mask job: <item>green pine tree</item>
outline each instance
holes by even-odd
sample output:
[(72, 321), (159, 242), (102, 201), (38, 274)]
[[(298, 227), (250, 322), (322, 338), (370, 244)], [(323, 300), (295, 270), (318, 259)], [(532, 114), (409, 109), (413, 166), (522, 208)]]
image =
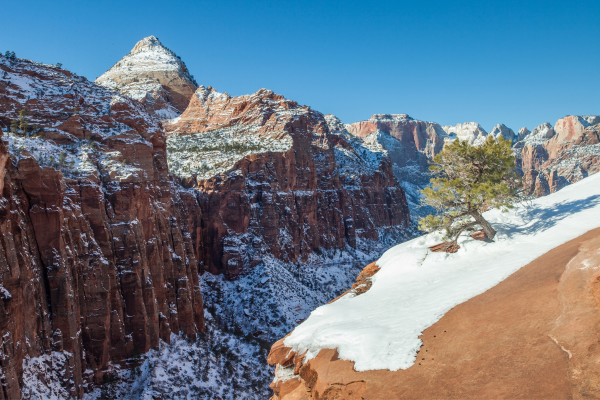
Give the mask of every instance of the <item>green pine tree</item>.
[(488, 240), (492, 240), (496, 232), (488, 221), (481, 214), (490, 209), (498, 208), (504, 211), (513, 208), (515, 203), (523, 199), (521, 192), (521, 180), (516, 171), (516, 163), (510, 142), (500, 137), (496, 140), (490, 135), (483, 145), (476, 147), (458, 139), (445, 145), (444, 149), (434, 157), (429, 168), (434, 176), (430, 182), (430, 186), (422, 190), (422, 204), (433, 207), (439, 214), (430, 215), (420, 220), (419, 229), (429, 232), (444, 229), (447, 238), (454, 244), (464, 230), (479, 226), (483, 229)]

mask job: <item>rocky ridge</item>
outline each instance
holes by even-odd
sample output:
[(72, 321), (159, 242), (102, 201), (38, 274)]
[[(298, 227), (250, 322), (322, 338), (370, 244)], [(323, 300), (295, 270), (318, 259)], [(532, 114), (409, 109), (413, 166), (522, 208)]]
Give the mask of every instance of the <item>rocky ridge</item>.
[[(236, 277), (246, 268), (256, 266), (264, 253), (272, 254), (277, 259), (289, 262), (307, 262), (316, 249), (323, 251), (335, 249), (356, 248), (357, 239), (379, 239), (378, 228), (408, 228), (408, 212), (402, 188), (396, 184), (389, 158), (383, 156), (367, 159), (375, 152), (363, 146), (364, 156), (357, 156), (357, 151), (363, 144), (345, 132), (332, 133), (326, 118), (320, 113), (265, 89), (250, 95), (233, 97), (210, 88), (199, 87), (188, 108), (181, 116), (164, 124), (169, 136), (169, 164), (185, 185), (196, 189), (201, 207), (212, 212), (203, 214), (205, 253), (205, 268), (212, 273), (224, 273), (229, 277)], [(172, 145), (175, 141), (188, 143), (181, 153)], [(349, 157), (357, 170), (347, 171), (342, 165), (349, 167)], [(341, 125), (337, 119), (330, 117), (329, 122)]]
[(140, 103), (90, 82), (65, 70), (20, 59), (10, 60), (0, 56), (0, 93), (0, 122), (5, 126), (18, 119), (22, 109), (27, 112), (22, 124), (4, 135), (5, 144), (0, 144), (1, 175), (0, 226), (3, 235), (0, 244), (0, 279), (3, 297), (0, 303), (1, 377), (0, 399), (12, 399), (30, 395), (24, 383), (24, 367), (31, 366), (26, 375), (29, 383), (45, 363), (62, 367), (50, 368), (63, 394), (80, 398), (89, 383), (101, 383), (114, 366), (129, 366), (132, 358), (158, 346), (161, 340), (169, 343), (172, 333), (181, 333), (193, 338), (204, 328), (204, 318), (198, 276), (198, 253), (202, 244), (197, 236), (201, 212), (194, 195), (174, 184), (168, 174), (165, 137), (155, 119), (147, 114)]
[(523, 174), (526, 192), (539, 197), (555, 192), (567, 185), (578, 181), (590, 175), (600, 171), (600, 116), (567, 116), (557, 121), (554, 127), (548, 123), (542, 124), (514, 145), (518, 165)]
[(189, 72), (184, 62), (173, 52), (167, 48), (154, 36), (148, 36), (137, 43), (128, 55), (124, 57), (106, 72), (94, 81), (99, 84), (128, 96), (141, 102), (149, 113), (154, 115), (159, 119), (174, 118), (185, 110), (193, 93), (198, 86), (194, 78)]

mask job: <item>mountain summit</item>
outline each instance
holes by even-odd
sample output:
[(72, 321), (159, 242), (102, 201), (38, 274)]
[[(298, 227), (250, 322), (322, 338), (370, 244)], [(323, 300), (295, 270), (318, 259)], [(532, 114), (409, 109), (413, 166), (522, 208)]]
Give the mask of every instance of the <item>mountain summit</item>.
[(159, 119), (174, 118), (187, 108), (190, 99), (198, 85), (182, 60), (172, 51), (166, 47), (154, 36), (149, 36), (136, 43), (130, 53), (124, 57), (105, 73), (96, 79), (96, 83), (120, 92), (142, 102), (150, 113), (156, 115)]

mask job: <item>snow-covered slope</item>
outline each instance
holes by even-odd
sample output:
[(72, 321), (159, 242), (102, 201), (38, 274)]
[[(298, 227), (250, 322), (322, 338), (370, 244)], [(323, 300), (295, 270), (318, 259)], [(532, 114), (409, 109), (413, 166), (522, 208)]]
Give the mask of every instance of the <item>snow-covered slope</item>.
[[(465, 235), (459, 241), (460, 249), (456, 254), (432, 253), (427, 248), (441, 240), (438, 234), (430, 234), (399, 245), (387, 251), (377, 263), (381, 270), (372, 278), (373, 284), (369, 291), (357, 297), (347, 295), (335, 302), (316, 309), (307, 320), (296, 328), (283, 342), (301, 354), (308, 350), (307, 358), (313, 358), (322, 348), (338, 349), (340, 358), (354, 361), (356, 370), (386, 369), (395, 370), (408, 368), (413, 364), (421, 342), (419, 335), (453, 307), (491, 288), (525, 265), (554, 248), (591, 230), (600, 226), (600, 174), (596, 174), (551, 195), (537, 199), (528, 205), (522, 205), (507, 213), (494, 210), (485, 215), (498, 231), (495, 241), (491, 243), (476, 241)], [(280, 367), (280, 375), (286, 372)]]
[(96, 79), (96, 83), (120, 92), (143, 103), (149, 112), (153, 112), (160, 119), (175, 118), (186, 108), (193, 93), (198, 85), (182, 60), (172, 51), (167, 48), (154, 36), (148, 36), (137, 43), (128, 55), (124, 57), (105, 73)]

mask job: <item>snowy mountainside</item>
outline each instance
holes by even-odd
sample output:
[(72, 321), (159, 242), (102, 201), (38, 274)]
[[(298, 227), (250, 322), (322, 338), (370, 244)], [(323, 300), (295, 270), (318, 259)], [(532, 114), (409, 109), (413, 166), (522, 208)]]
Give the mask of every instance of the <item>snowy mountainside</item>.
[(167, 48), (154, 36), (149, 36), (139, 41), (131, 51), (106, 72), (97, 78), (95, 82), (106, 87), (119, 92), (143, 103), (147, 110), (152, 113), (159, 119), (166, 119), (175, 118), (186, 108), (190, 98), (198, 85), (182, 60), (172, 51)]
[(488, 134), (481, 125), (476, 122), (467, 122), (463, 123), (459, 123), (454, 126), (450, 125), (442, 126), (442, 129), (452, 138), (457, 138), (461, 140), (466, 140), (470, 144), (478, 144), (483, 142)]
[(268, 398), (271, 393), (269, 386), (273, 371), (265, 362), (268, 349), (265, 343), (248, 335), (242, 335), (231, 327), (226, 326), (213, 314), (205, 310), (206, 328), (196, 341), (177, 335), (172, 335), (170, 344), (161, 341), (159, 349), (150, 351), (139, 357), (138, 366), (130, 369), (115, 368), (106, 382), (84, 396), (84, 400), (115, 398), (147, 400), (156, 399), (206, 399), (239, 400), (260, 400)]
[[(160, 127), (143, 109), (141, 105), (125, 96), (90, 82), (85, 78), (54, 66), (27, 61), (18, 66), (27, 73), (4, 71), (0, 84), (4, 90), (3, 110), (0, 116), (7, 127), (23, 108), (27, 110), (26, 117), (30, 130), (27, 134), (6, 131), (4, 138), (8, 143), (8, 149), (18, 160), (33, 156), (41, 166), (54, 168), (61, 171), (65, 176), (72, 177), (90, 174), (121, 180), (145, 178), (143, 169), (135, 165), (135, 159), (127, 160), (120, 148), (142, 146), (151, 150), (153, 146), (150, 137), (160, 134)], [(134, 114), (125, 117), (115, 118), (115, 110), (134, 110)], [(44, 106), (46, 101), (53, 101), (52, 108)], [(138, 132), (141, 128), (147, 132), (142, 136)]]
[(286, 152), (292, 147), (292, 138), (283, 131), (283, 137), (276, 138), (272, 137), (265, 137), (259, 134), (259, 125), (250, 126), (238, 126), (228, 127), (187, 135), (170, 134), (167, 138), (167, 152), (170, 171), (181, 178), (207, 179), (230, 170), (238, 161), (251, 154), (269, 152)]
[[(530, 205), (521, 205), (505, 214), (497, 210), (488, 211), (484, 216), (499, 230), (493, 242), (476, 241), (466, 234), (459, 238), (460, 249), (454, 254), (430, 252), (427, 247), (440, 242), (441, 234), (434, 233), (403, 243), (388, 250), (376, 263), (381, 268), (372, 278), (372, 288), (361, 296), (346, 295), (335, 302), (319, 307), (283, 341), (298, 354), (308, 351), (304, 362), (316, 356), (321, 349), (337, 349), (341, 359), (352, 360), (357, 371), (380, 369), (398, 370), (407, 368), (414, 364), (417, 353), (422, 343), (419, 337), (426, 328), (432, 325), (453, 307), (491, 288), (525, 265), (554, 248), (600, 226), (600, 174), (596, 174), (567, 187), (556, 193), (534, 200)], [(279, 367), (281, 379), (291, 372)]]
[(324, 116), (329, 129), (329, 140), (334, 145), (335, 157), (339, 175), (344, 178), (344, 185), (355, 185), (361, 175), (371, 175), (379, 169), (384, 158), (389, 157), (388, 153), (380, 143), (372, 138), (368, 138), (362, 139), (358, 137), (351, 135), (347, 130), (344, 123), (334, 115), (329, 114)]

